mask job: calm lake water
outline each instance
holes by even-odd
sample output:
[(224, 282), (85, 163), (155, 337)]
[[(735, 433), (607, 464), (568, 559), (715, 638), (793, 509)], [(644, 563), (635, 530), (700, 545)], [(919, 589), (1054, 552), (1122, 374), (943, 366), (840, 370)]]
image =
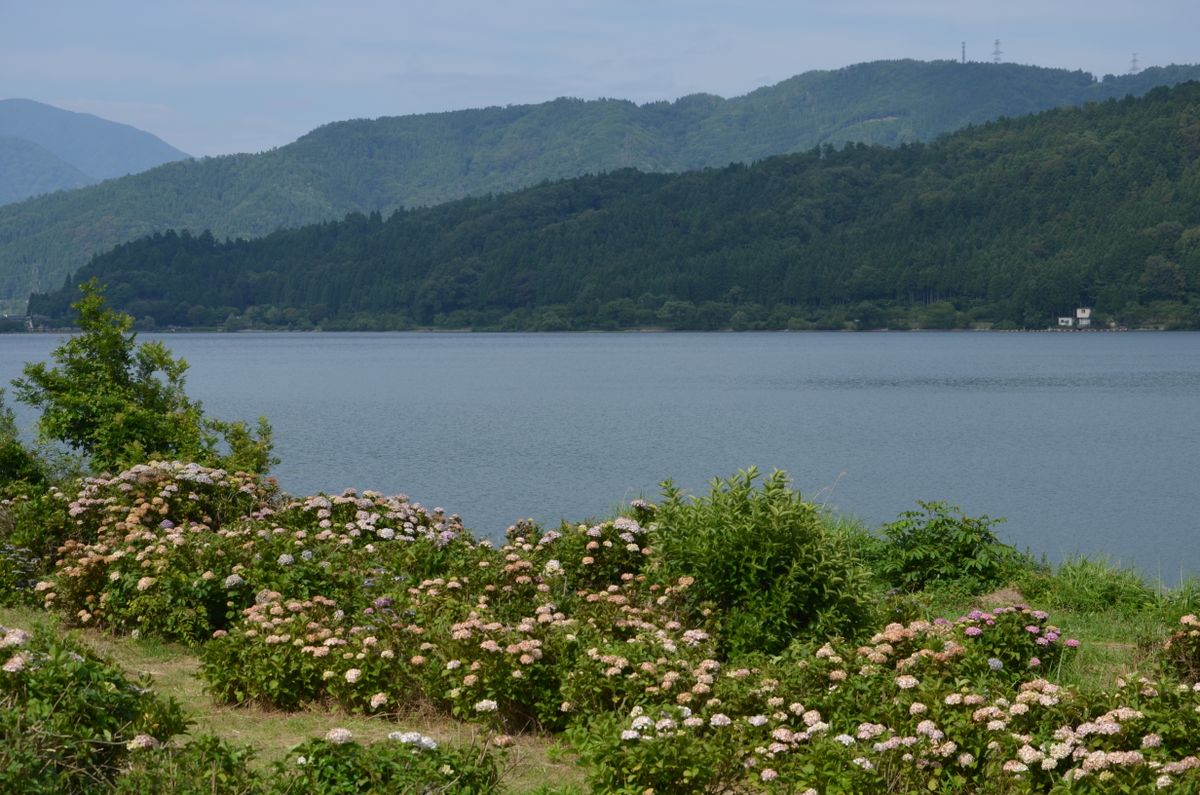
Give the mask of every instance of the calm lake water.
[[(191, 365), (187, 389), (214, 417), (251, 419), (265, 413), (276, 430), (279, 481), (292, 493), (371, 488), (446, 507), (481, 534), (497, 536), (519, 516), (547, 522), (607, 515), (615, 505), (641, 495), (654, 498), (664, 477), (697, 492), (711, 479), (750, 465), (784, 469), (808, 497), (877, 525), (914, 506), (917, 499), (951, 501), (970, 513), (1006, 517), (1000, 537), (1056, 561), (1074, 553), (1103, 554), (1170, 582), (1200, 571), (1200, 476), (1200, 334), (798, 333), (732, 334), (253, 334), (175, 334), (161, 338)], [(58, 340), (48, 336), (0, 336), (0, 385), (19, 374), (21, 362), (46, 358)]]

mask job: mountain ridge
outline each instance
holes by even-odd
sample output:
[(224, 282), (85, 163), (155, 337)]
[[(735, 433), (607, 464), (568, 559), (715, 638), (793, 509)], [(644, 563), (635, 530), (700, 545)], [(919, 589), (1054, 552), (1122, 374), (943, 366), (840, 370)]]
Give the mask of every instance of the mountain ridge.
[(96, 180), (35, 142), (14, 136), (0, 135), (0, 205), (21, 200), (33, 196), (64, 190), (69, 190), (94, 184)]
[[(828, 144), (797, 154), (671, 175), (625, 169), (393, 214), (359, 214), (249, 240), (218, 241), (212, 234), (157, 233), (98, 256), (74, 278), (106, 282), (113, 305), (163, 325), (401, 328), (417, 326), (517, 329), (621, 328), (655, 325), (671, 328), (948, 327), (976, 322), (1010, 327), (1043, 327), (1078, 306), (1095, 306), (1097, 317), (1137, 325), (1200, 327), (1200, 81), (1130, 97), (991, 122), (923, 143), (897, 147)], [(32, 297), (31, 311), (66, 319), (73, 289)]]
[(0, 134), (32, 141), (97, 181), (119, 177), (147, 170), (163, 163), (191, 157), (151, 133), (127, 124), (110, 120), (91, 114), (67, 110), (30, 99), (12, 98), (0, 100)]
[(1170, 66), (1097, 82), (1086, 72), (1007, 64), (901, 61), (878, 61), (834, 70), (805, 73), (729, 100), (704, 94), (640, 105), (624, 100), (555, 100), (545, 103), (338, 122), (320, 126), (288, 145), (256, 155), (234, 155), (171, 163), (137, 175), (0, 208), (0, 299), (18, 299), (55, 285), (94, 254), (126, 240), (167, 228), (209, 230), (217, 237), (258, 236), (356, 212), (389, 212), (397, 208), (431, 205), (467, 196), (504, 192), (544, 181), (631, 167), (646, 171), (678, 171), (752, 161), (819, 145), (861, 141), (890, 145), (930, 139), (954, 129), (993, 118), (1141, 92), (1151, 86), (1200, 76), (1200, 66)]

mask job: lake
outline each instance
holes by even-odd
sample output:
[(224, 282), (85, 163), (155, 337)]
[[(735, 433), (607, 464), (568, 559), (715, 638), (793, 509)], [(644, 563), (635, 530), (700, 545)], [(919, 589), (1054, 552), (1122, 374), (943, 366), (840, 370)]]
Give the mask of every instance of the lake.
[[(998, 529), (1001, 539), (1056, 561), (1073, 554), (1106, 555), (1169, 582), (1200, 571), (1200, 476), (1200, 333), (909, 333), (582, 334), (312, 333), (175, 334), (158, 337), (191, 364), (187, 389), (215, 417), (252, 419), (264, 413), (275, 427), (280, 481), (293, 494), (371, 488), (455, 511), (478, 533), (495, 537), (520, 516), (546, 522), (602, 516), (635, 496), (655, 497), (659, 480), (669, 477), (692, 491), (705, 491), (707, 480), (750, 466), (785, 469), (805, 496), (877, 526), (923, 500), (949, 500), (967, 512), (1008, 518)], [(46, 335), (0, 335), (0, 385), (18, 374), (23, 361), (46, 359), (58, 340)], [(27, 428), (30, 414), (15, 407)]]

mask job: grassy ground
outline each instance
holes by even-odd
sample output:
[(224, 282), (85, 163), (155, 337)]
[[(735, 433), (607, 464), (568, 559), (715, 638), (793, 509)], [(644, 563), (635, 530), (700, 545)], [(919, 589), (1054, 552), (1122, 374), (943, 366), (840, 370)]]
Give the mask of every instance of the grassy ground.
[[(149, 674), (156, 692), (177, 699), (194, 722), (189, 734), (210, 734), (256, 749), (256, 765), (265, 768), (285, 756), (289, 749), (310, 738), (322, 736), (335, 725), (352, 731), (356, 739), (365, 742), (382, 740), (392, 731), (419, 731), (443, 743), (470, 744), (475, 730), (471, 726), (431, 714), (414, 713), (392, 716), (388, 719), (350, 715), (343, 712), (316, 709), (291, 713), (248, 707), (233, 707), (214, 704), (204, 691), (201, 679), (197, 675), (200, 662), (192, 649), (155, 640), (117, 637), (93, 630), (72, 630), (76, 637), (99, 654), (108, 657), (133, 676)], [(521, 735), (509, 755), (510, 767), (504, 779), (511, 792), (527, 792), (552, 781), (557, 787), (583, 787), (582, 772), (566, 754), (559, 753), (552, 738), (534, 735)], [(28, 628), (38, 623), (55, 625), (55, 616), (32, 608), (0, 608), (0, 625)]]

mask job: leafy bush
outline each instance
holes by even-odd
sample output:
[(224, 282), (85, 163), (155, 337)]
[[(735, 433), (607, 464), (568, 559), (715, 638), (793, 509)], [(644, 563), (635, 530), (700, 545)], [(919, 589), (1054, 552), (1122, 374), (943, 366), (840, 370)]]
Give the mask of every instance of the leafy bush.
[(47, 476), (45, 464), (22, 444), (17, 431), (14, 414), (4, 403), (4, 389), (0, 389), (0, 495), (6, 494), (14, 484), (20, 483), (37, 485), (46, 482)]
[(153, 462), (133, 467), (113, 477), (88, 478), (72, 501), (57, 500), (57, 511), (69, 528), (69, 538), (61, 545), (54, 575), (36, 586), (48, 608), (60, 609), (72, 622), (138, 631), (167, 638), (195, 641), (209, 636), (213, 630), (226, 625), (253, 596), (238, 573), (253, 553), (243, 548), (247, 517), (269, 510), (273, 487), (256, 476), (173, 462)]
[(129, 755), (129, 769), (114, 782), (115, 795), (205, 794), (240, 795), (336, 795), (340, 793), (420, 793), (424, 795), (484, 795), (499, 789), (500, 769), (492, 746), (448, 748), (417, 732), (393, 732), (386, 741), (364, 746), (354, 743), (349, 730), (334, 728), (322, 739), (310, 740), (291, 750), (285, 760), (275, 763), (271, 775), (261, 775), (252, 768), (253, 751), (231, 745), (215, 737), (202, 736), (181, 747), (155, 746)]
[[(1162, 782), (1195, 789), (1200, 771), (1192, 739), (1200, 730), (1200, 692), (1189, 685), (1200, 623), (1189, 616), (1163, 653), (1160, 679), (1123, 682), (1116, 691), (1071, 691), (1054, 681), (1075, 645), (1040, 611), (1022, 606), (973, 611), (954, 620), (896, 622), (856, 640), (800, 633), (774, 655), (740, 649), (722, 656), (722, 637), (737, 637), (732, 611), (760, 609), (748, 593), (721, 605), (709, 587), (728, 573), (715, 564), (672, 570), (670, 533), (708, 542), (697, 529), (707, 518), (731, 530), (705, 550), (745, 548), (752, 559), (769, 561), (790, 547), (755, 543), (753, 533), (809, 532), (798, 560), (834, 561), (863, 575), (850, 548), (869, 551), (860, 534), (819, 524), (777, 474), (759, 491), (752, 471), (714, 489), (717, 496), (685, 505), (633, 506), (626, 517), (547, 530), (528, 522), (512, 526), (502, 547), (472, 541), (454, 516), (369, 492), (280, 501), (256, 479), (176, 464), (156, 464), (87, 483), (75, 501), (60, 501), (78, 533), (95, 539), (64, 551), (64, 564), (45, 590), (123, 627), (170, 623), (218, 593), (231, 621), (204, 644), (202, 674), (218, 700), (297, 708), (312, 702), (380, 716), (426, 706), (497, 730), (566, 729), (594, 790), (608, 792), (957, 792), (1146, 791)], [(117, 786), (136, 794), (224, 777), (230, 791), (277, 793), (360, 791), (488, 792), (497, 786), (496, 758), (484, 749), (445, 750), (412, 733), (378, 746), (356, 746), (338, 731), (302, 747), (257, 784), (234, 750), (217, 746), (141, 752), (123, 763), (130, 771)], [(909, 613), (925, 595), (898, 594), (894, 607)]]
[(270, 429), (263, 418), (259, 421), (257, 438), (242, 422), (230, 423), (204, 418), (200, 403), (190, 400), (184, 391), (185, 360), (173, 358), (161, 342), (136, 343), (132, 316), (108, 310), (96, 280), (81, 286), (82, 298), (73, 305), (81, 333), (65, 341), (52, 353), (57, 368), (39, 362), (25, 365), (24, 378), (14, 381), (18, 399), (43, 410), (37, 426), (42, 439), (59, 441), (89, 456), (95, 469), (112, 471), (154, 458), (173, 458), (237, 470), (264, 472), (272, 462)]
[(39, 574), (37, 562), (28, 550), (5, 543), (0, 543), (0, 606), (31, 605), (35, 602), (34, 586)]
[(775, 471), (756, 489), (757, 470), (752, 468), (724, 481), (714, 479), (708, 497), (686, 500), (670, 481), (665, 482), (652, 540), (658, 577), (666, 583), (687, 577), (695, 579), (688, 592), (694, 621), (704, 616), (706, 610), (716, 610), (729, 655), (751, 651), (782, 650), (796, 635), (823, 636), (854, 633), (864, 626), (872, 612), (867, 572), (842, 535), (831, 534), (824, 526), (820, 510), (789, 488), (785, 473)]
[(9, 483), (0, 498), (0, 604), (34, 604), (37, 600), (33, 587), (38, 580), (52, 569), (57, 549), (70, 534), (72, 524), (64, 509), (66, 498), (56, 486), (30, 485), (24, 482)]
[(287, 759), (276, 764), (269, 792), (284, 795), (315, 793), (323, 795), (355, 795), (362, 792), (385, 793), (427, 793), (431, 795), (485, 795), (499, 790), (500, 772), (495, 757), (488, 747), (447, 748), (420, 734), (395, 732), (385, 741), (364, 746), (353, 742), (348, 730), (334, 728), (322, 739), (309, 741), (292, 750)]
[(1179, 619), (1181, 627), (1162, 643), (1159, 653), (1161, 664), (1166, 674), (1189, 685), (1200, 683), (1200, 621), (1195, 614), (1188, 614)]
[(639, 795), (648, 791), (665, 795), (686, 795), (690, 793), (737, 791), (728, 785), (744, 778), (740, 754), (742, 737), (733, 732), (679, 731), (693, 716), (688, 707), (664, 706), (651, 712), (636, 706), (627, 717), (602, 713), (589, 722), (576, 724), (567, 732), (568, 739), (578, 754), (580, 764), (586, 767), (588, 781), (593, 791), (623, 795)]
[(31, 487), (20, 487), (13, 489), (4, 498), (0, 498), (0, 539), (11, 546), (25, 550), (38, 564), (41, 569), (51, 566), (59, 548), (75, 529), (75, 523), (66, 511), (68, 497), (56, 486), (52, 485), (45, 488)]
[(129, 682), (118, 668), (94, 657), (70, 641), (41, 630), (30, 633), (14, 628), (0, 628), (0, 654), (5, 660), (0, 676), (0, 792), (104, 792), (120, 772), (132, 750), (157, 746), (186, 728), (181, 710), (173, 700), (159, 698), (143, 687)]
[(935, 586), (950, 586), (965, 589), (970, 593), (978, 594), (1004, 584), (1020, 570), (1032, 564), (1027, 557), (999, 541), (992, 528), (1004, 520), (966, 516), (956, 507), (940, 502), (918, 502), (920, 511), (906, 511), (898, 520), (883, 527), (885, 544), (879, 552), (876, 567), (880, 576), (891, 585), (905, 591), (918, 591)]
[(180, 747), (165, 745), (139, 749), (128, 758), (129, 768), (114, 782), (114, 795), (214, 795), (255, 795), (266, 790), (266, 782), (250, 765), (254, 755), (250, 749), (234, 746), (216, 737), (200, 736)]

